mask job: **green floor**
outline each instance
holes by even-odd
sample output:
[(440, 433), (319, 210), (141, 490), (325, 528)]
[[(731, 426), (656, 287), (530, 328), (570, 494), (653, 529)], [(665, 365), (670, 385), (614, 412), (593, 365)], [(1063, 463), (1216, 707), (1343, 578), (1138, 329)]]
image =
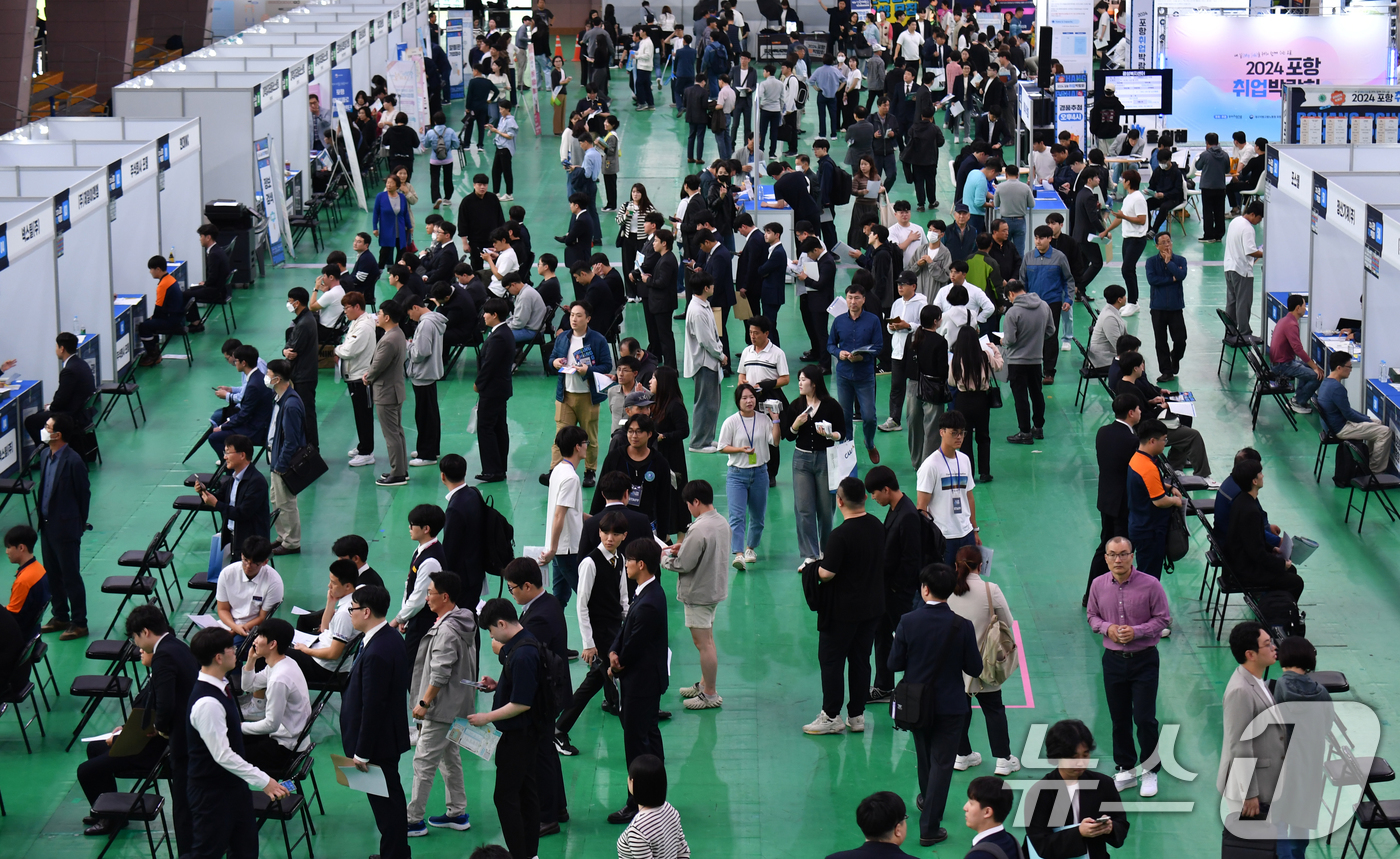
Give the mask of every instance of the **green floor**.
[[(691, 714), (674, 702), (675, 717), (663, 725), (672, 794), (697, 857), (818, 857), (859, 843), (853, 807), (872, 790), (895, 789), (911, 803), (916, 791), (914, 754), (908, 734), (893, 732), (887, 713), (874, 712), (863, 735), (808, 737), (799, 730), (819, 709), (815, 622), (800, 595), (787, 464), (772, 495), (760, 564), (736, 576), (716, 622), (723, 709)], [(1110, 726), (1101, 691), (1098, 639), (1088, 632), (1078, 600), (1097, 533), (1093, 432), (1110, 417), (1097, 387), (1083, 416), (1072, 407), (1075, 374), (1069, 369), (1048, 392), (1047, 439), (1031, 448), (1000, 441), (1015, 430), (1011, 403), (993, 418), (995, 484), (976, 491), (983, 539), (996, 550), (994, 573), (1017, 619), (1031, 689), (1014, 679), (1007, 689), (1014, 752), (1033, 759), (1041, 750), (1023, 748), (1032, 729), (1071, 715), (1089, 723), (1107, 754)], [(1268, 482), (1261, 497), (1274, 522), (1322, 543), (1306, 566), (1308, 627), (1324, 668), (1345, 670), (1357, 698), (1386, 715), (1400, 702), (1395, 660), (1385, 645), (1400, 619), (1395, 529), (1373, 508), (1363, 537), (1342, 522), (1346, 493), (1311, 478), (1316, 436), (1309, 418), (1296, 433), (1268, 402), (1256, 431), (1249, 430), (1247, 369), (1242, 364), (1231, 383), (1210, 372), (1218, 353), (1222, 245), (1198, 245), (1199, 221), (1191, 220), (1176, 249), (1192, 262), (1187, 287), (1190, 340), (1181, 385), (1197, 394), (1200, 427), (1219, 477), (1227, 472), (1235, 449), (1251, 444), (1264, 452)], [(190, 468), (178, 464), (217, 403), (208, 390), (234, 377), (217, 352), (224, 335), (217, 320), (196, 343), (194, 368), (172, 360), (139, 376), (149, 422), (134, 432), (121, 406), (100, 432), (106, 463), (93, 471), (92, 525), (83, 552), (96, 635), (114, 610), (116, 600), (93, 593), (122, 551), (142, 547), (164, 522)], [(1234, 661), (1206, 630), (1198, 595), (1201, 549), (1199, 538), (1177, 575), (1165, 579), (1177, 624), (1163, 651), (1159, 716), (1164, 725), (1182, 725), (1173, 756), (1198, 778), (1188, 782), (1164, 777), (1157, 803), (1173, 803), (1164, 813), (1136, 812), (1123, 856), (1205, 856), (1219, 848), (1215, 776), (1220, 744), (1220, 696)], [(327, 373), (320, 394), (321, 437), (331, 471), (302, 497), (303, 555), (280, 560), (289, 605), (321, 606), (332, 540), (353, 531), (371, 539), (371, 562), (399, 589), (411, 548), (405, 516), (415, 504), (443, 501), (436, 469), (414, 469), (409, 487), (382, 490), (372, 483), (378, 468), (350, 470), (338, 454), (352, 444), (351, 407)], [(101, 845), (79, 835), (86, 806), (73, 778), (82, 750), (62, 751), (77, 721), (78, 701), (64, 695), (44, 718), (50, 734), (27, 756), (12, 715), (0, 719), (0, 786), (10, 815), (0, 822), (0, 857), (95, 856)], [(620, 829), (603, 820), (626, 796), (622, 742), (618, 723), (592, 706), (572, 734), (583, 755), (563, 762), (572, 821), (540, 846), (541, 857), (610, 856)], [(510, 482), (486, 487), (496, 506), (512, 515), (519, 547), (542, 541), (545, 491), (534, 478), (549, 466), (554, 384), (533, 360), (517, 375), (510, 410)], [(681, 187), (683, 131), (671, 112), (632, 113), (622, 83), (614, 82), (623, 138), (621, 187), (640, 180), (668, 213)], [(537, 253), (563, 253), (550, 239), (567, 227), (555, 137), (535, 138), (523, 116), (516, 165), (516, 204), (525, 206)], [(377, 847), (364, 799), (336, 786), (327, 757), (315, 761), (327, 810), (312, 841), (320, 857), (364, 856)], [(241, 337), (269, 355), (282, 347), (287, 287), (311, 285), (314, 271), (275, 270), (236, 298)], [(420, 856), (462, 856), (478, 843), (500, 842), (489, 766), (468, 756), (469, 833), (436, 830), (411, 845)], [(442, 387), (446, 451), (464, 453), (474, 474), (480, 461), (467, 426), (475, 368), (470, 357)], [(971, 842), (958, 810), (968, 778), (991, 772), (991, 762), (954, 778), (946, 845), (917, 853), (961, 857)], [(673, 606), (674, 689), (698, 679), (697, 658)], [(83, 642), (54, 643), (51, 658), (61, 686), (95, 666), (83, 660)], [(880, 437), (884, 458), (912, 488), (913, 476), (902, 433)], [(203, 564), (203, 523), (178, 548), (182, 578)], [(722, 458), (691, 456), (690, 475), (723, 486)], [(801, 325), (790, 303), (779, 317), (795, 371)], [(133, 832), (120, 841), (113, 856), (143, 856), (145, 839)], [(343, 249), (367, 219), (355, 216), (331, 237)], [(338, 752), (332, 711), (317, 734)], [(1151, 341), (1146, 313), (1128, 320), (1128, 329)], [(87, 732), (107, 731), (117, 718), (108, 706)], [(266, 856), (280, 855), (282, 839), (269, 830), (262, 841)], [(987, 754), (985, 727), (974, 715), (973, 745)], [(645, 332), (637, 306), (630, 306), (628, 333)], [(1112, 263), (1091, 290), (1119, 280)], [(19, 505), (11, 505), (0, 528), (21, 521)], [(809, 114), (803, 151), (808, 151), (817, 117)], [(416, 187), (428, 197), (425, 163)], [(1089, 322), (1081, 310), (1076, 329), (1083, 338)], [(429, 813), (442, 810), (439, 784)], [(912, 190), (901, 181), (895, 200)]]

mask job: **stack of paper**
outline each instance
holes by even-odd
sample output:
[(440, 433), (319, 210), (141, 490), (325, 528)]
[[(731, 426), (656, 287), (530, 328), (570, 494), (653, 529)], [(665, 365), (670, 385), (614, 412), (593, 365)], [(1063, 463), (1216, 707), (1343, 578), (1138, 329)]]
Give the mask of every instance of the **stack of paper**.
[(214, 627), (219, 627), (227, 630), (229, 629), (217, 616), (205, 614), (192, 614), (187, 616), (191, 622), (202, 629)]

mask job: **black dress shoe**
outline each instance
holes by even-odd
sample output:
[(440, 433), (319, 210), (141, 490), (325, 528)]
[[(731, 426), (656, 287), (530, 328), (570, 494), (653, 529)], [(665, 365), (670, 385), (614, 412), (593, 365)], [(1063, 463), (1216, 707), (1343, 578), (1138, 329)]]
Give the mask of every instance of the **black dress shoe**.
[(800, 360), (806, 362), (810, 362), (814, 360), (816, 356), (814, 352), (810, 349), (803, 352), (800, 357)]
[(930, 837), (920, 836), (920, 846), (927, 847), (932, 846), (947, 840), (948, 834), (945, 828), (940, 827)]
[(596, 484), (596, 470), (586, 470), (582, 482), (582, 486), (585, 488), (593, 488)]
[(665, 721), (671, 719), (672, 715), (671, 711), (666, 711), (662, 710), (658, 712), (658, 721)]
[(541, 821), (539, 829), (539, 836), (543, 837), (560, 833), (561, 829), (558, 822), (547, 823)]
[(1045, 439), (1043, 427), (1034, 427), (1032, 430), (1032, 438), (1039, 440)]
[(120, 829), (125, 827), (125, 821), (118, 821), (111, 819), (101, 819), (96, 824), (86, 827), (82, 833), (86, 836), (107, 836)]
[(1026, 445), (1033, 444), (1034, 438), (1032, 434), (1027, 432), (1019, 432), (1006, 438), (1007, 442), (1014, 444), (1022, 444)]
[(994, 481), (994, 476), (990, 474), (982, 474), (977, 476), (977, 483), (988, 483)]
[(605, 713), (616, 716), (620, 716), (620, 709), (617, 705), (605, 700), (601, 706), (602, 711)]
[(477, 474), (474, 479), (479, 482), (486, 483), (502, 482), (506, 480), (506, 475), (503, 473), (499, 474)]
[(558, 818), (558, 822), (563, 823), (569, 822), (570, 818), (569, 814), (566, 808), (559, 812)]
[(638, 811), (637, 807), (627, 806), (622, 809), (608, 815), (607, 819), (608, 823), (617, 825), (630, 823), (636, 815)]
[(102, 818), (90, 815), (84, 817), (82, 821), (84, 826), (90, 826), (99, 822)]
[(578, 659), (579, 655), (579, 652), (571, 649), (566, 649), (566, 655), (567, 659), (572, 661)]
[(550, 477), (550, 473), (541, 473), (538, 478), (540, 485), (548, 487), (549, 485)]

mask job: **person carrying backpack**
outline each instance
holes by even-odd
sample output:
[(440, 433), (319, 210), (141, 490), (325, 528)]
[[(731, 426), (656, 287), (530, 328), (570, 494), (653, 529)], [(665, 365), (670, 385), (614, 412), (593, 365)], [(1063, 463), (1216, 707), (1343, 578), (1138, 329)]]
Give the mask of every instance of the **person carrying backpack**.
[[(996, 758), (995, 775), (1004, 776), (1021, 769), (1020, 761), (1011, 753), (1006, 710), (1000, 690), (1002, 684), (1016, 664), (1016, 649), (1011, 635), (1013, 619), (1003, 593), (997, 585), (983, 580), (979, 574), (982, 557), (979, 547), (965, 546), (958, 550), (955, 562), (957, 582), (948, 603), (954, 612), (972, 622), (983, 658), (982, 675), (965, 677), (968, 694), (976, 697), (985, 718), (992, 754)], [(972, 750), (969, 735), (970, 720), (965, 725), (954, 769), (962, 771), (982, 764), (982, 755)], [(988, 668), (989, 649), (995, 653), (993, 660), (1000, 660), (993, 669)], [(1000, 639), (1003, 634), (1007, 637), (1005, 644)]]
[(433, 199), (433, 208), (438, 209), (445, 203), (450, 207), (454, 188), (453, 173), (455, 158), (454, 151), (461, 148), (461, 142), (456, 132), (447, 126), (445, 114), (440, 111), (433, 115), (433, 127), (424, 134), (421, 150), (429, 153), (431, 195)]

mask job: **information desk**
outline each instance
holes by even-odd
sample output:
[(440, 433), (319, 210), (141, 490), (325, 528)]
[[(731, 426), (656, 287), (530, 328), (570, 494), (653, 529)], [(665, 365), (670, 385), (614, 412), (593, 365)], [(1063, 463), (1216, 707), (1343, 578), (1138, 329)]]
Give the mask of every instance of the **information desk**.
[(1372, 378), (1365, 380), (1365, 411), (1391, 428), (1393, 449), (1391, 456), (1392, 470), (1400, 466), (1400, 389), (1390, 382)]
[(147, 317), (145, 294), (119, 294), (114, 297), (113, 305), (115, 341), (115, 378), (120, 379), (129, 369), (134, 357), (134, 348), (137, 328)]
[(1362, 376), (1359, 370), (1362, 346), (1332, 332), (1318, 332), (1311, 335), (1310, 349), (1313, 360), (1323, 368), (1324, 373), (1329, 372), (1328, 359), (1333, 352), (1345, 352), (1351, 355), (1358, 369), (1343, 383), (1350, 402), (1354, 405), (1361, 403), (1362, 389)]
[(19, 380), (12, 378), (8, 389), (0, 393), (0, 476), (12, 476), (34, 451), (35, 443), (23, 429), (23, 419), (42, 410), (44, 403), (42, 381), (30, 379)]
[(93, 373), (94, 380), (102, 380), (98, 334), (79, 334), (78, 339), (78, 355), (87, 362)]
[[(1265, 296), (1266, 315), (1268, 325), (1263, 333), (1266, 349), (1271, 342), (1272, 332), (1272, 326), (1278, 322), (1287, 311), (1287, 303), (1290, 296), (1294, 294), (1302, 294), (1305, 298), (1307, 293), (1295, 293), (1287, 291), (1267, 292)], [(1309, 336), (1309, 316), (1306, 312), (1300, 321), (1300, 340), (1306, 340)]]
[[(790, 261), (795, 258), (795, 214), (791, 207), (784, 205), (779, 208), (765, 208), (761, 204), (776, 202), (772, 185), (758, 184), (751, 184), (750, 188), (757, 188), (758, 198), (756, 203), (750, 192), (740, 193), (736, 198), (742, 211), (749, 213), (758, 229), (762, 230), (766, 223), (778, 223), (784, 228), (781, 240)], [(736, 249), (736, 254), (743, 249), (744, 238), (735, 233)], [(675, 233), (679, 244), (679, 230)]]
[[(1046, 218), (1053, 212), (1057, 212), (1066, 219), (1064, 226), (1068, 229), (1068, 210), (1059, 194), (1042, 188), (1035, 188), (1035, 194), (1034, 205), (1030, 213), (1027, 228), (1027, 248), (1032, 247), (1035, 228), (1046, 224)], [(1027, 253), (1027, 249), (1022, 249), (1023, 255)]]

